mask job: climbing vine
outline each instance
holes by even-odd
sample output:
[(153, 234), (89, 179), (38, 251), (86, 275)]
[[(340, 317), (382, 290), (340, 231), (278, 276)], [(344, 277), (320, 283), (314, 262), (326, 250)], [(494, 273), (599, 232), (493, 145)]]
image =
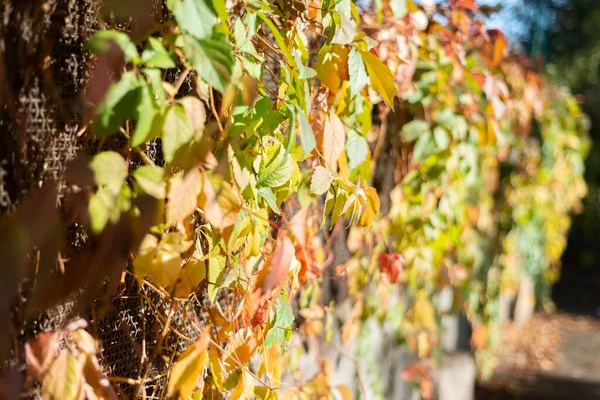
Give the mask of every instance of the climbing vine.
[[(541, 296), (557, 276), (572, 213), (586, 192), (582, 165), (589, 146), (586, 120), (573, 98), (509, 49), (502, 32), (485, 28), (473, 1), (457, 0), (441, 6), (417, 6), (409, 0), (364, 2), (322, 0), (284, 1), (167, 0), (155, 10), (155, 22), (142, 36), (108, 25), (88, 40), (86, 50), (96, 55), (86, 97), (93, 106), (86, 129), (90, 144), (89, 159), (80, 159), (67, 174), (71, 210), (92, 236), (106, 239), (94, 251), (120, 255), (102, 258), (102, 263), (119, 265), (112, 288), (133, 286), (148, 304), (158, 297), (168, 306), (156, 308), (158, 321), (151, 340), (144, 341), (142, 362), (135, 376), (105, 376), (92, 329), (82, 322), (63, 331), (69, 344), (55, 360), (48, 348), (59, 336), (40, 335), (26, 345), (31, 379), (41, 381), (46, 398), (113, 398), (115, 383), (133, 386), (135, 395), (188, 398), (352, 398), (364, 389), (331, 384), (332, 367), (323, 360), (318, 374), (307, 380), (296, 371), (301, 354), (330, 341), (336, 307), (346, 302), (352, 310), (341, 326), (343, 343), (360, 336), (369, 317), (396, 325), (398, 338), (420, 360), (434, 357), (439, 346), (442, 315), (464, 310), (473, 327), (472, 345), (484, 370), (488, 368), (499, 335), (499, 295), (514, 292), (523, 276), (532, 277)], [(347, 295), (324, 299), (323, 286), (330, 280), (347, 286)], [(351, 257), (340, 262), (332, 250), (341, 233)], [(440, 310), (439, 299), (444, 287), (454, 290), (452, 310)], [(180, 331), (172, 321), (181, 314), (193, 333)], [(427, 392), (427, 375), (407, 373)], [(153, 369), (156, 358), (167, 364), (163, 373)], [(106, 277), (89, 273), (81, 284)], [(199, 306), (206, 318), (191, 311)]]

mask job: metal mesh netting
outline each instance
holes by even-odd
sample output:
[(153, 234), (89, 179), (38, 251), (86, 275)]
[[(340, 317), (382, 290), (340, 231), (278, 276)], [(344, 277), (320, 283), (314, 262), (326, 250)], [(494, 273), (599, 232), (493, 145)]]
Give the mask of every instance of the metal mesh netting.
[[(102, 149), (120, 150), (124, 144), (123, 138), (113, 138), (101, 142), (84, 133), (81, 122), (86, 111), (84, 91), (91, 74), (91, 60), (83, 49), (84, 43), (98, 28), (99, 1), (93, 0), (43, 0), (27, 1), (14, 0), (1, 2), (0, 10), (0, 214), (15, 210), (32, 189), (48, 182), (56, 182), (60, 209), (65, 189), (64, 174), (67, 166), (81, 151), (93, 154)], [(88, 330), (100, 343), (100, 363), (121, 398), (133, 398), (139, 389), (140, 375), (145, 377), (143, 390), (148, 398), (163, 398), (168, 364), (199, 335), (199, 327), (205, 325), (207, 304), (206, 287), (202, 287), (193, 299), (172, 309), (172, 303), (163, 299), (159, 293), (145, 286), (141, 287), (131, 275), (126, 275), (116, 293), (107, 293), (82, 309), (77, 293), (30, 322), (13, 323), (17, 343), (9, 361), (3, 368), (16, 368), (25, 375), (23, 344), (40, 331), (51, 331), (63, 328), (71, 321), (81, 316), (90, 322)], [(65, 228), (64, 236), (67, 241), (66, 258), (84, 249), (89, 245), (88, 233), (79, 224), (73, 223)], [(161, 165), (163, 158), (157, 141), (146, 144), (145, 153), (150, 159)], [(38, 385), (25, 389), (24, 398), (41, 398)], [(159, 339), (169, 314), (172, 327), (158, 348)], [(189, 76), (182, 87), (182, 92), (192, 92), (192, 82)], [(174, 82), (182, 71), (175, 69), (169, 72)], [(21, 301), (27, 303), (25, 289)], [(139, 159), (132, 159), (133, 164), (140, 163)], [(222, 301), (228, 296), (224, 290)]]

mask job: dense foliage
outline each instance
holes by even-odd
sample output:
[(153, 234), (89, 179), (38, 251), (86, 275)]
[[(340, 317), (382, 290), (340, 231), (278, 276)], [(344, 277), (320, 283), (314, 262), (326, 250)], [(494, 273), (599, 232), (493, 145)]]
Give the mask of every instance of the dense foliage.
[[(485, 28), (472, 1), (458, 0), (447, 6), (419, 8), (409, 1), (352, 2), (348, 1), (166, 0), (162, 16), (147, 33), (133, 37), (119, 30), (102, 30), (89, 40), (87, 48), (98, 56), (87, 94), (88, 101), (99, 101), (86, 134), (97, 144), (89, 162), (81, 158), (67, 175), (70, 199), (68, 211), (96, 237), (93, 256), (77, 266), (91, 272), (77, 274), (77, 284), (87, 283), (86, 295), (97, 296), (90, 288), (109, 276), (111, 283), (149, 289), (169, 304), (161, 313), (153, 342), (143, 343), (145, 355), (138, 375), (107, 379), (135, 386), (137, 395), (153, 393), (184, 398), (314, 398), (353, 397), (350, 388), (329, 386), (330, 369), (325, 362), (317, 377), (307, 382), (295, 372), (300, 354), (328, 342), (334, 311), (344, 301), (353, 310), (341, 329), (344, 342), (360, 335), (369, 316), (397, 327), (398, 338), (420, 359), (433, 358), (439, 346), (440, 316), (464, 309), (473, 327), (472, 344), (484, 369), (498, 339), (499, 295), (514, 292), (523, 276), (533, 277), (540, 299), (557, 277), (571, 217), (585, 193), (583, 161), (588, 149), (586, 120), (574, 99), (509, 51), (503, 33)], [(94, 337), (79, 325), (69, 327), (71, 340), (56, 359), (48, 349), (57, 337), (45, 333), (27, 344), (26, 353), (31, 378), (41, 380), (47, 398), (115, 397), (100, 369)], [(189, 316), (195, 335), (180, 332), (171, 324), (173, 316), (198, 306), (208, 313), (205, 321)], [(344, 279), (348, 296), (324, 300), (322, 281)], [(333, 242), (346, 229), (350, 260), (334, 265)], [(50, 285), (38, 297), (47, 301), (64, 296), (71, 286)], [(449, 286), (455, 290), (453, 310), (438, 308), (440, 292)], [(164, 376), (151, 376), (150, 360), (160, 357), (170, 366)], [(147, 154), (150, 144), (160, 144), (160, 158), (154, 160)], [(151, 383), (164, 377), (167, 383), (158, 389)], [(173, 345), (171, 337), (183, 340), (185, 346)]]

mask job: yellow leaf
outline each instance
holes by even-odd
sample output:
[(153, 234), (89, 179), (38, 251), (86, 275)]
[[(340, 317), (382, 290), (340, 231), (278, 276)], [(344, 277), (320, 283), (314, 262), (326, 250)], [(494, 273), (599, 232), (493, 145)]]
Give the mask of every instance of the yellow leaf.
[(141, 279), (147, 276), (159, 286), (171, 287), (177, 280), (181, 271), (181, 253), (185, 252), (191, 245), (191, 242), (185, 240), (182, 234), (175, 232), (171, 232), (166, 235), (159, 244), (156, 237), (150, 234), (146, 235), (140, 247), (138, 254), (134, 260), (134, 273)]
[(175, 297), (180, 298), (185, 298), (195, 291), (198, 286), (206, 277), (206, 266), (204, 261), (197, 261), (193, 260), (185, 264), (181, 271), (175, 290)]
[(228, 375), (225, 369), (220, 353), (220, 351), (217, 346), (211, 343), (209, 349), (209, 359), (212, 375), (215, 385), (220, 391), (224, 391), (224, 385)]
[(408, 329), (414, 331), (418, 331), (424, 329), (434, 333), (437, 326), (435, 320), (435, 311), (432, 304), (430, 303), (427, 292), (421, 289), (416, 293), (414, 302), (411, 308), (408, 312), (405, 319), (405, 323)]
[(389, 68), (385, 64), (381, 62), (377, 56), (367, 51), (359, 50), (365, 63), (370, 80), (371, 87), (382, 96), (383, 100), (393, 109), (393, 101), (396, 94), (396, 88), (392, 74)]
[(174, 175), (169, 179), (168, 200), (166, 218), (166, 224), (170, 225), (175, 222), (179, 221), (191, 215), (197, 207), (197, 199), (202, 189), (202, 175), (195, 167), (186, 173), (181, 171)]
[(207, 350), (209, 343), (209, 330), (207, 328), (199, 339), (182, 353), (180, 355), (174, 365), (170, 376), (167, 389), (169, 398), (178, 392), (180, 398), (187, 398), (193, 393), (197, 386), (198, 379), (204, 371), (209, 359)]
[(344, 150), (346, 135), (342, 121), (339, 118), (333, 111), (330, 111), (326, 119), (322, 135), (317, 134), (316, 138), (318, 147), (325, 162), (325, 165), (336, 171), (338, 159)]
[(329, 52), (323, 52), (322, 56), (317, 61), (314, 68), (317, 73), (317, 76), (323, 85), (329, 89), (332, 96), (335, 97), (343, 81), (348, 79), (348, 57), (349, 51), (347, 47), (340, 45), (334, 44)]
[(262, 361), (258, 370), (258, 374), (261, 378), (266, 372), (274, 383), (274, 387), (278, 387), (280, 382), (282, 366), (281, 367), (282, 358), (281, 345), (282, 344), (278, 343), (264, 350)]
[(352, 394), (349, 388), (345, 385), (337, 385), (335, 387), (340, 394), (342, 399), (343, 400), (352, 400), (353, 398)]
[(81, 398), (81, 392), (83, 388), (82, 381), (82, 366), (74, 356), (68, 350), (63, 350), (56, 360), (52, 364), (43, 382), (42, 393), (43, 400), (76, 400)]
[(342, 152), (339, 158), (338, 157), (338, 162), (339, 172), (341, 177), (346, 180), (349, 180), (350, 174), (350, 172), (348, 166), (348, 159), (345, 152)]
[(231, 393), (230, 400), (247, 399), (251, 399), (254, 391), (254, 378), (245, 370), (243, 370), (240, 377), (238, 383)]

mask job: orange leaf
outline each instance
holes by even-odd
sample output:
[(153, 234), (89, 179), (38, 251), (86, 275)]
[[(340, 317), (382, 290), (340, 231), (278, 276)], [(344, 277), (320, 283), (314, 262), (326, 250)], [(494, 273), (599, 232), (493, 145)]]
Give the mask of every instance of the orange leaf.
[(478, 11), (479, 9), (474, 0), (455, 0), (452, 2), (452, 6), (456, 8), (460, 8), (467, 9), (474, 11)]
[(494, 30), (497, 32), (493, 50), (492, 67), (496, 67), (500, 65), (504, 58), (505, 51), (507, 44), (506, 38), (503, 33), (499, 30)]
[(255, 288), (262, 288), (262, 293), (268, 293), (282, 281), (286, 276), (290, 268), (294, 253), (294, 247), (292, 242), (289, 237), (281, 231), (280, 232), (277, 239), (277, 246), (272, 257), (265, 265), (259, 274)]
[(404, 380), (410, 382), (415, 380), (419, 382), (422, 394), (423, 399), (427, 400), (432, 398), (433, 394), (433, 382), (431, 376), (430, 371), (421, 360), (420, 362), (413, 363), (407, 366), (402, 372), (402, 376)]
[(225, 365), (231, 368), (236, 368), (238, 364), (231, 358), (233, 358), (242, 364), (246, 364), (250, 359), (260, 344), (258, 338), (252, 330), (248, 329), (244, 331), (238, 331), (232, 338), (229, 343), (227, 348), (229, 356), (227, 356), (224, 362)]

